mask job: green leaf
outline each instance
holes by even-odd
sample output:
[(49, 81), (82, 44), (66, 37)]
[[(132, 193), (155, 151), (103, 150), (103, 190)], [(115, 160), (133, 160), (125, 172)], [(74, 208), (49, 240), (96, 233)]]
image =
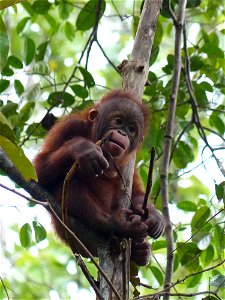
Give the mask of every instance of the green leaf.
[(201, 69), (204, 65), (204, 59), (202, 57), (198, 56), (194, 56), (190, 57), (190, 65), (191, 71), (196, 71)]
[(217, 275), (215, 276), (210, 280), (209, 285), (212, 286), (223, 288), (225, 287), (225, 276), (221, 275)]
[(194, 159), (194, 155), (192, 149), (189, 145), (182, 141), (181, 140), (178, 144), (178, 147), (175, 149), (173, 157), (173, 162), (175, 163), (176, 167), (180, 168), (184, 168), (186, 167), (188, 163), (192, 162)]
[(161, 249), (166, 248), (166, 241), (154, 241), (152, 244), (152, 250), (155, 251)]
[(14, 72), (11, 68), (6, 65), (3, 69), (1, 73), (3, 75), (1, 76), (5, 76), (9, 77), (13, 75), (14, 73)]
[(44, 76), (50, 75), (51, 72), (49, 67), (48, 64), (44, 63), (46, 62), (40, 61), (36, 63), (33, 67), (30, 73), (33, 74), (38, 74)]
[(200, 85), (200, 84), (193, 82), (194, 90), (197, 102), (199, 105), (204, 106), (208, 104), (208, 99), (205, 91)]
[(30, 136), (34, 136), (39, 138), (43, 138), (46, 134), (46, 130), (44, 129), (40, 123), (31, 123), (33, 124), (29, 125), (26, 131), (26, 134)]
[(51, 7), (51, 3), (46, 0), (38, 0), (34, 2), (32, 6), (32, 7), (35, 12), (35, 13), (40, 14), (46, 14), (50, 8)]
[(26, 38), (25, 40), (24, 49), (24, 58), (26, 65), (30, 64), (32, 61), (34, 57), (35, 53), (35, 45), (34, 41), (30, 38)]
[(69, 3), (62, 1), (64, 2), (60, 2), (58, 6), (59, 14), (60, 18), (64, 20), (68, 19), (69, 17), (70, 11), (71, 9), (71, 5)]
[(162, 273), (158, 268), (154, 266), (150, 266), (149, 268), (152, 272), (159, 284), (161, 287), (163, 284), (163, 275)]
[(33, 102), (38, 99), (39, 96), (41, 92), (40, 85), (39, 83), (35, 84), (34, 84), (30, 86), (30, 87), (26, 89), (22, 96), (22, 97), (28, 99), (26, 100), (31, 101)]
[(0, 80), (0, 93), (7, 89), (9, 87), (10, 81), (9, 80), (1, 79)]
[(221, 199), (225, 198), (225, 181), (221, 182), (219, 185), (215, 184), (215, 186), (216, 196), (218, 200), (223, 200)]
[(1, 111), (0, 113), (0, 131), (1, 135), (5, 137), (11, 141), (13, 142), (15, 141), (15, 137), (11, 127), (11, 125), (7, 119)]
[(39, 223), (35, 221), (32, 222), (35, 234), (35, 239), (37, 243), (38, 243), (46, 238), (47, 234), (45, 228)]
[(26, 223), (21, 227), (19, 237), (20, 235), (20, 242), (23, 247), (27, 248), (31, 246), (32, 242), (32, 230), (31, 226), (27, 223)]
[(133, 16), (133, 21), (132, 25), (133, 33), (133, 37), (135, 37), (137, 30), (140, 18), (139, 16)]
[(187, 0), (187, 8), (191, 8), (192, 7), (193, 8), (199, 6), (201, 4), (201, 0)]
[(4, 117), (9, 117), (16, 114), (17, 112), (16, 113), (18, 106), (18, 104), (16, 103), (14, 103), (11, 101), (9, 99), (5, 105), (0, 107), (0, 111), (6, 116)]
[(50, 94), (48, 98), (48, 102), (52, 105), (57, 106), (61, 105), (60, 106), (66, 107), (70, 106), (75, 102), (75, 98), (71, 94), (64, 92), (54, 92)]
[(197, 205), (194, 203), (190, 201), (180, 201), (177, 205), (178, 208), (185, 211), (194, 212), (197, 210)]
[[(191, 277), (186, 280), (186, 284), (188, 288), (192, 288), (196, 286), (200, 281), (202, 277), (203, 274), (201, 272), (200, 274), (196, 274), (196, 275)], [(200, 271), (203, 269), (200, 267), (199, 266), (198, 271)]]
[[(97, 0), (90, 0), (85, 4), (83, 8), (80, 12), (77, 18), (76, 22), (76, 26), (77, 30), (80, 30), (85, 31), (93, 27), (96, 23), (96, 18), (97, 20), (99, 1)], [(105, 0), (103, 0), (102, 3), (101, 7), (101, 11), (100, 15), (102, 16), (103, 15), (105, 10), (106, 4)]]
[(22, 32), (24, 29), (27, 23), (30, 19), (30, 17), (26, 17), (24, 18), (20, 21), (19, 22), (16, 27), (16, 30), (18, 34)]
[(26, 156), (24, 154), (23, 150), (19, 148), (16, 144), (13, 143), (8, 139), (3, 136), (0, 135), (0, 145), (4, 151), (11, 160), (14, 165), (25, 179), (28, 180), (32, 179), (37, 180), (37, 176), (35, 170), (33, 166)]
[(212, 87), (208, 82), (204, 81), (200, 83), (199, 86), (200, 87), (206, 91), (213, 92), (213, 88)]
[(34, 110), (35, 104), (34, 102), (27, 102), (21, 109), (19, 114), (19, 118), (24, 124), (28, 119), (29, 121), (29, 119), (32, 114)]
[(181, 265), (183, 266), (194, 267), (196, 264), (199, 265), (199, 257), (201, 252), (198, 248), (196, 244), (197, 243), (190, 242), (185, 244), (181, 243), (177, 243), (177, 249), (180, 260)]
[(22, 69), (23, 68), (23, 64), (21, 60), (15, 56), (9, 56), (8, 61), (7, 59), (7, 64), (12, 66), (13, 67), (18, 69)]
[(75, 37), (75, 29), (73, 25), (69, 22), (68, 21), (65, 23), (64, 30), (65, 30), (65, 34), (68, 40), (73, 41)]
[(223, 119), (221, 118), (219, 113), (216, 111), (214, 111), (209, 118), (209, 124), (217, 129), (217, 130), (221, 135), (222, 136), (223, 136), (225, 131), (225, 127), (224, 118)]
[(209, 42), (209, 43), (204, 44), (202, 48), (201, 47), (200, 51), (205, 53), (207, 54), (209, 58), (224, 58), (224, 54), (222, 50), (217, 46), (213, 43)]
[(35, 56), (35, 60), (36, 62), (41, 61), (45, 60), (44, 59), (45, 54), (47, 49), (47, 47), (49, 43), (49, 41), (48, 41), (41, 43), (37, 48)]
[(174, 263), (173, 272), (175, 272), (178, 268), (180, 264), (180, 262), (178, 254), (175, 254), (174, 257)]
[(0, 72), (2, 71), (6, 63), (9, 50), (9, 40), (8, 36), (7, 29), (3, 20), (1, 16), (0, 14), (0, 16), (0, 50)]
[(153, 46), (155, 45), (153, 45), (150, 58), (149, 65), (149, 66), (154, 65), (152, 64), (156, 61), (159, 51), (159, 46), (157, 45)]
[(158, 20), (156, 27), (156, 31), (154, 37), (154, 42), (153, 46), (154, 44), (156, 45), (160, 45), (161, 41), (162, 41), (163, 33), (163, 27), (160, 21)]
[(214, 255), (214, 249), (212, 245), (209, 245), (206, 250), (202, 251), (200, 258), (203, 266), (204, 267), (208, 266), (213, 261)]
[(58, 30), (60, 24), (55, 21), (57, 20), (50, 15), (48, 14), (44, 16), (46, 17), (45, 18), (46, 20), (49, 24), (52, 30), (52, 34), (55, 34)]
[(73, 85), (71, 86), (70, 86), (74, 93), (79, 97), (83, 99), (88, 97), (88, 92), (86, 88), (80, 85)]
[(19, 96), (24, 92), (24, 88), (22, 83), (18, 80), (16, 79), (14, 82), (14, 87), (16, 91), (16, 92), (18, 95)]
[(83, 75), (83, 80), (84, 78), (85, 83), (88, 87), (89, 88), (90, 88), (94, 86), (95, 86), (95, 82), (93, 77), (92, 76), (85, 68), (81, 67), (79, 67), (79, 69), (82, 75)]
[(200, 228), (206, 221), (210, 214), (210, 210), (208, 206), (204, 206), (197, 210), (193, 217), (191, 221), (191, 226), (193, 231), (194, 231)]

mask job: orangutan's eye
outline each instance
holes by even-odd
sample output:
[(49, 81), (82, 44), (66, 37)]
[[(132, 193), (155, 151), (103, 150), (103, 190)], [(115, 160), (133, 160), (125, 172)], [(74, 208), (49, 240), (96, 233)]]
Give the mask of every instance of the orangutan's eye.
[(118, 117), (116, 118), (115, 119), (115, 124), (118, 125), (122, 125), (123, 123), (123, 122), (122, 118)]
[(130, 125), (129, 127), (128, 125), (128, 130), (131, 134), (135, 134), (136, 130), (135, 126), (134, 125)]

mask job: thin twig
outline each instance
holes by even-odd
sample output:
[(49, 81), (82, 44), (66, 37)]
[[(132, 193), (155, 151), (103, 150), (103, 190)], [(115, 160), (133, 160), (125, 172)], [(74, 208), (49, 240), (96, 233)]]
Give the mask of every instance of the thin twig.
[(1, 276), (0, 275), (0, 280), (1, 282), (6, 295), (7, 299), (10, 300), (9, 293), (8, 295), (7, 287), (6, 287), (4, 282)]
[(17, 191), (14, 189), (8, 187), (0, 183), (0, 187), (1, 187), (15, 194), (16, 194), (21, 197), (27, 200), (28, 201), (32, 202), (36, 204), (41, 204), (39, 205), (46, 206), (47, 208), (48, 204), (49, 203), (45, 202), (39, 201), (32, 198), (30, 198)]
[(97, 285), (95, 280), (94, 279), (90, 274), (84, 262), (81, 257), (81, 255), (74, 253), (74, 255), (76, 259), (77, 265), (81, 268), (82, 272), (85, 276), (90, 284), (94, 290), (98, 298), (98, 300), (104, 300), (104, 298), (102, 294), (101, 294), (99, 289)]
[(147, 204), (151, 190), (152, 186), (153, 169), (154, 165), (155, 154), (155, 150), (153, 146), (151, 150), (150, 161), (148, 174), (147, 183), (146, 192), (144, 198), (142, 209), (145, 211), (147, 206)]
[[(169, 171), (170, 157), (173, 134), (175, 114), (176, 105), (179, 86), (181, 67), (181, 51), (182, 33), (185, 15), (186, 0), (179, 0), (179, 7), (178, 16), (175, 23), (174, 23), (176, 31), (175, 36), (175, 44), (174, 63), (173, 78), (168, 112), (167, 123), (164, 141), (164, 152), (162, 164), (161, 175), (161, 190), (163, 206), (163, 213), (166, 225), (165, 231), (167, 243), (167, 258), (166, 273), (165, 277), (164, 286), (167, 292), (171, 291), (170, 290), (171, 281), (173, 270), (173, 234), (168, 205), (169, 201), (168, 182), (168, 175)], [(166, 294), (163, 300), (168, 300), (169, 298)]]

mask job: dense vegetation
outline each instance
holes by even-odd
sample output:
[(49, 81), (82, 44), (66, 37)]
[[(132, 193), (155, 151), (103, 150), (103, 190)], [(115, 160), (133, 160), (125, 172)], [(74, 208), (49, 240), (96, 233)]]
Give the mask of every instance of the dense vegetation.
[[(0, 55), (0, 146), (25, 178), (35, 178), (35, 173), (30, 161), (38, 150), (48, 129), (55, 119), (76, 110), (80, 110), (97, 100), (106, 90), (121, 87), (121, 75), (116, 67), (129, 55), (139, 20), (143, 1), (102, 1), (101, 20), (97, 23), (98, 0), (83, 1), (65, 0), (51, 1), (43, 0), (29, 1), (10, 6), (20, 1), (2, 1), (0, 3), (0, 38), (1, 44)], [(174, 231), (175, 251), (173, 282), (180, 280), (171, 291), (175, 296), (170, 299), (188, 299), (192, 293), (192, 299), (223, 299), (225, 295), (224, 257), (225, 241), (224, 205), (225, 201), (225, 171), (224, 158), (225, 140), (224, 136), (225, 128), (224, 116), (225, 108), (224, 96), (225, 92), (224, 36), (225, 32), (223, 28), (225, 11), (220, 0), (189, 0), (186, 6), (186, 26), (183, 39), (182, 58), (183, 63), (177, 103), (175, 127), (169, 178), (171, 219)], [(74, 299), (74, 294), (79, 293), (79, 297), (88, 297), (88, 292), (79, 289), (90, 289), (86, 280), (76, 265), (70, 251), (56, 239), (49, 229), (49, 220), (38, 206), (29, 205), (17, 196), (16, 201), (10, 201), (11, 193), (6, 193), (5, 188), (13, 186), (2, 171), (0, 176), (1, 184), (0, 194), (2, 226), (1, 239), (1, 270), (0, 299), (7, 299), (7, 294), (12, 299)], [(151, 199), (161, 210), (160, 181), (160, 172), (165, 126), (168, 115), (168, 103), (170, 98), (174, 52), (174, 27), (169, 2), (165, 0), (158, 22), (150, 60), (149, 85), (145, 88), (143, 99), (147, 102), (152, 113), (149, 131), (142, 148), (137, 157), (137, 163), (142, 179), (146, 183), (148, 170), (149, 150), (154, 145), (157, 155)], [(149, 266), (140, 269), (140, 281), (149, 287), (137, 286), (134, 290), (135, 295), (153, 293), (162, 290), (166, 260), (166, 241), (163, 237), (156, 241), (152, 241), (153, 257)], [(96, 277), (96, 272), (92, 263), (85, 261), (92, 275)], [(177, 1), (171, 0), (171, 8), (176, 15)], [(11, 219), (9, 223), (6, 214), (15, 216), (19, 221)]]

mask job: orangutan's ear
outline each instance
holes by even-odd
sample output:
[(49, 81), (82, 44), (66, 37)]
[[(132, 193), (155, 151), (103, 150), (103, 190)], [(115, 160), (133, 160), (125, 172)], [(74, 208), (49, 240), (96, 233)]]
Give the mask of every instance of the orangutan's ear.
[(93, 123), (95, 120), (98, 114), (98, 110), (94, 109), (93, 109), (91, 110), (90, 110), (88, 118), (89, 122)]

